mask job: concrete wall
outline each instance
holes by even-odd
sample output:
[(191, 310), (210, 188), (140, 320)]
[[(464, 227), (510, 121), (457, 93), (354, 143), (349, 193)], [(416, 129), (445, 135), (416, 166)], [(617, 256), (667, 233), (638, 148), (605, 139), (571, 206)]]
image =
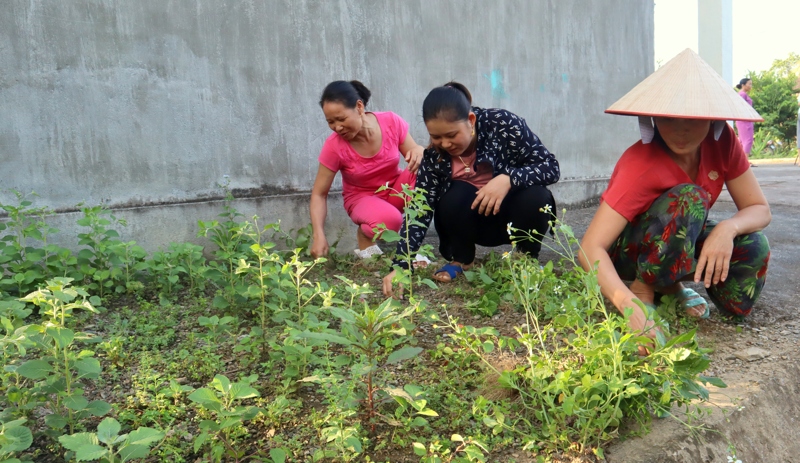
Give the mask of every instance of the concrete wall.
[[(318, 151), (329, 132), (317, 103), (322, 89), (330, 80), (359, 78), (373, 90), (370, 109), (395, 111), (411, 124), (411, 134), (422, 144), (428, 139), (420, 114), (422, 100), (431, 88), (454, 78), (471, 88), (476, 105), (503, 107), (522, 115), (562, 164), (562, 183), (553, 189), (562, 204), (577, 203), (599, 194), (620, 152), (638, 137), (634, 118), (604, 115), (603, 110), (653, 70), (653, 3), (624, 0), (593, 2), (577, 0), (405, 0), (392, 2), (380, 0), (4, 0), (0, 15), (0, 190), (37, 191), (40, 204), (68, 213), (79, 202), (108, 204), (133, 225), (125, 236), (153, 249), (172, 240), (192, 240), (198, 220), (207, 220), (219, 213), (220, 184), (227, 181), (238, 197), (237, 207), (270, 220), (281, 218), (288, 229), (308, 224), (307, 195), (316, 174)], [(329, 229), (354, 228), (347, 219), (336, 196), (329, 206)], [(3, 191), (0, 202), (11, 202), (11, 195)]]

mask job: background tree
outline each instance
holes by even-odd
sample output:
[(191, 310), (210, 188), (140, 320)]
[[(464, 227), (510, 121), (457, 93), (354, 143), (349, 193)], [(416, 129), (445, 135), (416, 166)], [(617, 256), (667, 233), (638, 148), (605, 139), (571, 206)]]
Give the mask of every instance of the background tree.
[(753, 84), (750, 95), (754, 103), (754, 107), (764, 119), (763, 123), (756, 123), (756, 130), (765, 129), (781, 137), (785, 142), (796, 140), (797, 116), (798, 106), (797, 95), (800, 90), (798, 83), (798, 69), (800, 69), (800, 55), (792, 52), (787, 59), (775, 60), (769, 70), (750, 74)]

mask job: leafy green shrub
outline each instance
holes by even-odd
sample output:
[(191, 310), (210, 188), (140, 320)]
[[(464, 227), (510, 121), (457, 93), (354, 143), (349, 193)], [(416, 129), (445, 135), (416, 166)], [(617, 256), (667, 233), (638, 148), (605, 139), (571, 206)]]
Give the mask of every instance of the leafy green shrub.
[(764, 129), (774, 132), (785, 144), (796, 138), (798, 104), (797, 99), (797, 94), (800, 90), (796, 86), (799, 77), (793, 73), (787, 73), (777, 70), (769, 70), (750, 75), (753, 85), (750, 95), (753, 100), (754, 109), (764, 118), (764, 122), (756, 124), (756, 129)]
[(164, 433), (154, 429), (143, 427), (137, 429), (127, 434), (120, 435), (121, 425), (117, 420), (107, 417), (99, 423), (96, 433), (84, 432), (59, 437), (59, 442), (67, 449), (74, 453), (74, 458), (78, 461), (93, 461), (98, 460), (102, 463), (122, 463), (147, 457), (150, 451), (150, 446), (164, 437)]
[(74, 310), (79, 309), (95, 312), (89, 296), (83, 289), (70, 286), (71, 278), (55, 278), (47, 282), (47, 286), (26, 296), (20, 300), (36, 305), (47, 318), (42, 324), (28, 325), (17, 330), (26, 336), (19, 345), (32, 350), (39, 355), (18, 365), (9, 365), (5, 367), (14, 374), (35, 381), (33, 388), (35, 394), (40, 394), (47, 402), (50, 413), (45, 418), (45, 422), (51, 429), (50, 435), (58, 436), (66, 426), (72, 432), (79, 421), (90, 416), (102, 416), (110, 410), (110, 404), (99, 400), (90, 401), (84, 397), (83, 381), (97, 379), (102, 370), (100, 363), (89, 350), (78, 349), (77, 343), (93, 341), (93, 335), (75, 331), (66, 325)]
[(223, 309), (244, 301), (241, 295), (246, 289), (241, 277), (235, 272), (241, 259), (247, 259), (249, 247), (254, 243), (252, 225), (248, 222), (239, 220), (244, 216), (231, 205), (233, 196), (227, 195), (223, 213), (219, 214), (221, 220), (203, 221), (198, 221), (199, 229), (198, 236), (207, 238), (217, 247), (213, 252), (215, 259), (210, 262), (206, 276), (221, 289), (221, 294), (214, 298), (213, 303), (214, 307)]
[[(341, 320), (341, 332), (337, 333), (332, 330), (317, 332), (305, 331), (299, 335), (304, 338), (316, 339), (340, 345), (346, 348), (355, 361), (355, 365), (351, 369), (352, 376), (339, 380), (360, 383), (360, 391), (357, 396), (364, 414), (364, 422), (369, 428), (371, 432), (375, 432), (376, 421), (381, 415), (378, 408), (388, 398), (395, 397), (402, 410), (399, 417), (408, 413), (421, 420), (410, 420), (409, 426), (428, 425), (422, 416), (437, 416), (435, 412), (426, 408), (425, 403), (416, 401), (408, 391), (381, 384), (386, 366), (415, 357), (423, 350), (419, 347), (411, 346), (399, 347), (411, 341), (407, 331), (413, 328), (407, 318), (417, 309), (411, 306), (397, 310), (395, 301), (388, 299), (376, 308), (371, 308), (365, 303), (361, 309), (331, 307), (330, 313)], [(301, 380), (307, 382), (325, 381), (318, 376), (313, 376)], [(401, 424), (398, 419), (388, 420), (388, 424)]]
[(189, 395), (189, 399), (197, 404), (212, 415), (213, 419), (206, 419), (200, 422), (199, 427), (202, 433), (194, 440), (194, 448), (195, 452), (207, 446), (207, 454), (213, 462), (221, 462), (226, 457), (225, 461), (244, 461), (250, 458), (236, 445), (237, 437), (241, 437), (243, 424), (252, 419), (261, 412), (258, 407), (238, 405), (241, 400), (258, 397), (259, 393), (249, 385), (257, 379), (257, 375), (253, 375), (238, 382), (232, 382), (225, 376), (218, 374), (210, 384), (210, 388), (200, 388)]
[[(17, 199), (17, 205), (0, 204), (0, 208), (7, 214), (8, 219), (0, 223), (0, 255), (0, 296), (3, 292), (19, 296), (26, 294), (36, 288), (46, 277), (47, 263), (59, 260), (52, 255), (57, 255), (62, 251), (58, 247), (47, 244), (47, 236), (58, 231), (45, 223), (45, 217), (53, 213), (44, 207), (32, 207), (32, 202), (29, 198), (36, 193), (25, 195), (15, 190), (11, 190)], [(43, 243), (45, 247), (36, 247), (33, 242)], [(64, 257), (68, 261), (70, 257)]]
[(30, 429), (23, 425), (26, 419), (15, 419), (17, 420), (5, 421), (0, 420), (0, 461), (7, 463), (27, 463), (29, 460), (22, 461), (14, 457), (20, 452), (29, 448), (34, 440)]
[(754, 135), (754, 139), (751, 151), (751, 158), (755, 159), (782, 158), (792, 157), (796, 156), (796, 147), (794, 141), (784, 141), (770, 129), (761, 128), (757, 130)]
[(580, 451), (591, 448), (602, 455), (599, 446), (617, 436), (624, 417), (632, 419), (646, 427), (653, 413), (659, 416), (669, 416), (672, 405), (699, 411), (696, 401), (708, 399), (708, 392), (701, 382), (725, 387), (720, 380), (700, 375), (710, 363), (706, 350), (699, 347), (693, 330), (671, 338), (658, 332), (648, 357), (639, 357), (639, 346), (651, 344), (650, 338), (631, 333), (624, 318), (608, 312), (594, 272), (586, 272), (576, 264), (572, 248), (576, 241), (569, 227), (557, 221), (553, 224), (564, 256), (575, 268), (560, 276), (555, 275), (552, 262), (542, 267), (527, 257), (507, 255), (505, 276), (512, 282), (515, 301), (525, 311), (527, 323), (516, 328), (518, 335), (511, 337), (501, 336), (493, 327), (477, 328), (460, 326), (456, 320), (449, 320), (453, 338), (462, 346), (484, 357), (495, 350), (525, 351), (517, 367), (507, 371), (497, 371), (488, 360), (483, 361), (497, 374), (500, 386), (513, 390), (520, 397), (516, 417), (512, 418), (486, 399), (479, 398), (474, 407), (479, 418), (496, 433), (510, 432), (524, 439), (527, 448), (536, 451), (565, 451), (577, 444)]
[[(426, 191), (420, 188), (412, 188), (407, 185), (403, 184), (402, 191), (396, 191), (385, 185), (380, 187), (377, 192), (392, 190), (391, 195), (402, 199), (404, 203), (403, 216), (406, 227), (398, 232), (386, 228), (385, 224), (381, 224), (373, 231), (383, 240), (389, 243), (396, 243), (402, 239), (409, 244), (409, 227), (413, 225), (422, 225), (421, 218), (428, 214), (433, 214), (432, 209), (428, 204), (425, 197)], [(400, 292), (405, 287), (409, 292), (409, 299), (413, 301), (415, 284), (423, 284), (433, 289), (437, 288), (436, 284), (430, 279), (417, 276), (416, 280), (412, 277), (413, 265), (416, 258), (409, 254), (398, 256), (406, 265), (405, 269), (399, 266), (394, 266), (395, 275), (392, 281), (401, 285)], [(417, 253), (427, 257), (433, 257), (432, 248), (430, 244), (423, 244)]]

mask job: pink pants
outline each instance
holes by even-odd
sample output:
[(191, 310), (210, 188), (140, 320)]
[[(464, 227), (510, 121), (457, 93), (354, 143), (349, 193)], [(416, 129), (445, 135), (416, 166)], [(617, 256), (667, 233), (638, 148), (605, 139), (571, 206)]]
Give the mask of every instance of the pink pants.
[(365, 236), (372, 239), (376, 233), (372, 230), (382, 223), (390, 230), (399, 231), (403, 221), (403, 213), (404, 203), (403, 198), (392, 195), (402, 191), (402, 185), (406, 184), (413, 188), (416, 182), (416, 175), (405, 169), (390, 187), (397, 191), (387, 190), (377, 193), (365, 194), (349, 200), (345, 206), (346, 210), (352, 221), (360, 227)]

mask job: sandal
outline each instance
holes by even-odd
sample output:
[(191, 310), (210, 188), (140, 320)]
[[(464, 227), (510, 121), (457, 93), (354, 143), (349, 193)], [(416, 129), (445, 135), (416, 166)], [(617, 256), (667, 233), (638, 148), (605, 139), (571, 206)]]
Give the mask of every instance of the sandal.
[[(465, 268), (469, 268), (471, 266), (458, 264), (448, 263), (436, 271), (433, 275), (434, 279), (440, 282), (450, 282), (456, 279), (458, 275), (463, 274)], [(444, 275), (439, 274), (446, 273), (449, 278), (445, 279)]]
[(378, 255), (382, 255), (383, 253), (381, 249), (376, 245), (372, 245), (363, 250), (355, 249), (354, 252), (359, 258), (363, 259), (367, 259), (373, 256)]
[(685, 312), (696, 307), (705, 306), (704, 311), (702, 315), (692, 315), (687, 313), (687, 315), (703, 319), (708, 319), (710, 315), (710, 310), (708, 302), (694, 290), (689, 288), (685, 288), (675, 293), (675, 297), (677, 298), (678, 302)]

